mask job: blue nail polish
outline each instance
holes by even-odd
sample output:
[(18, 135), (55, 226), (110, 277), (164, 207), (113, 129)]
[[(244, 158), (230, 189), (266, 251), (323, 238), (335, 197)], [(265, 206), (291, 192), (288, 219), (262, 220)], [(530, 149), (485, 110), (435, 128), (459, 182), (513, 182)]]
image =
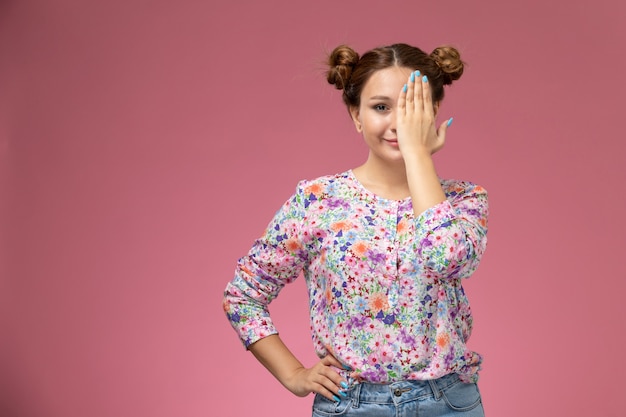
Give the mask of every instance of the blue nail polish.
[[(406, 93), (407, 91), (407, 85), (406, 83), (403, 87), (402, 92)], [(346, 368), (344, 365), (344, 368), (348, 369), (350, 368)]]
[[(343, 367), (345, 370), (352, 371), (352, 368), (349, 366), (344, 364)], [(405, 88), (407, 87), (405, 83), (404, 89)]]
[(340, 384), (342, 387), (342, 388), (346, 389), (348, 388), (348, 384), (344, 381), (341, 381)]
[(416, 70), (415, 72), (415, 76), (419, 77), (421, 74), (419, 70)]
[(447, 123), (448, 128), (452, 123), (453, 121), (453, 118), (450, 118)]
[(347, 393), (345, 391), (341, 390), (339, 392), (341, 396), (346, 397), (347, 397)]
[(425, 74), (422, 78), (422, 81), (425, 83), (429, 82), (428, 81), (428, 79), (426, 75)]
[(338, 403), (342, 402), (341, 401), (341, 399), (335, 395), (333, 395), (333, 399)]
[(415, 73), (411, 73), (410, 76), (410, 82), (414, 82), (415, 80)]

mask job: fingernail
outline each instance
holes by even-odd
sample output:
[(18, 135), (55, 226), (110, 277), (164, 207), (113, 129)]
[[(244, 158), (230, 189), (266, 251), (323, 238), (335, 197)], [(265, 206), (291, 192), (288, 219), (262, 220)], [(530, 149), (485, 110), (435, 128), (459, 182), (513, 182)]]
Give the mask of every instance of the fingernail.
[(410, 82), (414, 82), (415, 80), (415, 73), (411, 73), (410, 76)]
[[(406, 93), (407, 91), (407, 85), (406, 83), (403, 87), (402, 92)], [(346, 369), (348, 369), (347, 367)], [(344, 367), (345, 369), (345, 366)]]
[(429, 82), (428, 81), (428, 79), (426, 75), (425, 74), (422, 78), (422, 81), (425, 83)]
[[(352, 369), (351, 367), (345, 364), (344, 363), (343, 368), (346, 370), (351, 371)], [(404, 87), (406, 90), (407, 85), (406, 87), (406, 83)]]
[(340, 403), (341, 401), (341, 399), (335, 395), (333, 395), (333, 399), (337, 402)]
[(416, 70), (415, 72), (415, 76), (419, 77), (421, 74), (419, 70)]
[(341, 381), (340, 384), (343, 387), (341, 388), (347, 389), (349, 387), (347, 383), (345, 381)]
[(346, 397), (347, 397), (347, 393), (345, 391), (341, 390), (339, 392), (341, 396)]
[(452, 123), (453, 121), (453, 118), (450, 118), (447, 123), (448, 128)]

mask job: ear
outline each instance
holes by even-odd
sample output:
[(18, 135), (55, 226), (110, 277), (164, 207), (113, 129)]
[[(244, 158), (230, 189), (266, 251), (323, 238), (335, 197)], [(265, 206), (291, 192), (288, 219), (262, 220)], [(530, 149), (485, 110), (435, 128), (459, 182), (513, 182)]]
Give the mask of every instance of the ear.
[(353, 106), (349, 107), (349, 112), (354, 123), (356, 128), (357, 132), (361, 133), (362, 131), (362, 125), (360, 119), (360, 114), (359, 107)]

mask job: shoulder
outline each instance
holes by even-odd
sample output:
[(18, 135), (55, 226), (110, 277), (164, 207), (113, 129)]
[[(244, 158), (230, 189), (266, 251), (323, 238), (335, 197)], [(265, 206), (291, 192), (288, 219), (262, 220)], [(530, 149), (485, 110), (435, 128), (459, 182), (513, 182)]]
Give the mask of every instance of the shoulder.
[(336, 189), (338, 186), (346, 184), (349, 180), (349, 172), (345, 172), (321, 176), (313, 179), (304, 179), (298, 182), (297, 192), (306, 196), (313, 194), (317, 197), (320, 197), (324, 195), (333, 194), (332, 190)]

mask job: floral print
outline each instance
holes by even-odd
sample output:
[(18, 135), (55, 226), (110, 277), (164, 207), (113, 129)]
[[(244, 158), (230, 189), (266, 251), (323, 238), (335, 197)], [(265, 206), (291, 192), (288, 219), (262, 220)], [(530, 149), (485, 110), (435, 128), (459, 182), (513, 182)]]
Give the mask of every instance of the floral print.
[[(331, 354), (358, 374), (360, 379), (377, 383), (386, 383), (406, 379), (426, 380), (457, 372), (465, 382), (476, 382), (481, 356), (467, 349), (466, 344), (472, 330), (472, 315), (461, 282), (476, 270), (486, 246), (488, 205), (486, 191), (480, 186), (467, 182), (452, 180), (440, 181), (448, 199), (429, 209), (415, 219), (410, 198), (398, 201), (380, 198), (363, 187), (350, 170), (343, 173), (300, 182), (295, 193), (279, 210), (260, 239), (255, 242), (249, 253), (238, 261), (234, 279), (226, 287), (223, 309), (246, 347), (264, 337), (277, 333), (266, 307), (285, 285), (293, 281), (303, 272), (309, 294), (310, 323), (315, 350), (319, 357)], [(341, 370), (345, 378), (350, 372)]]

